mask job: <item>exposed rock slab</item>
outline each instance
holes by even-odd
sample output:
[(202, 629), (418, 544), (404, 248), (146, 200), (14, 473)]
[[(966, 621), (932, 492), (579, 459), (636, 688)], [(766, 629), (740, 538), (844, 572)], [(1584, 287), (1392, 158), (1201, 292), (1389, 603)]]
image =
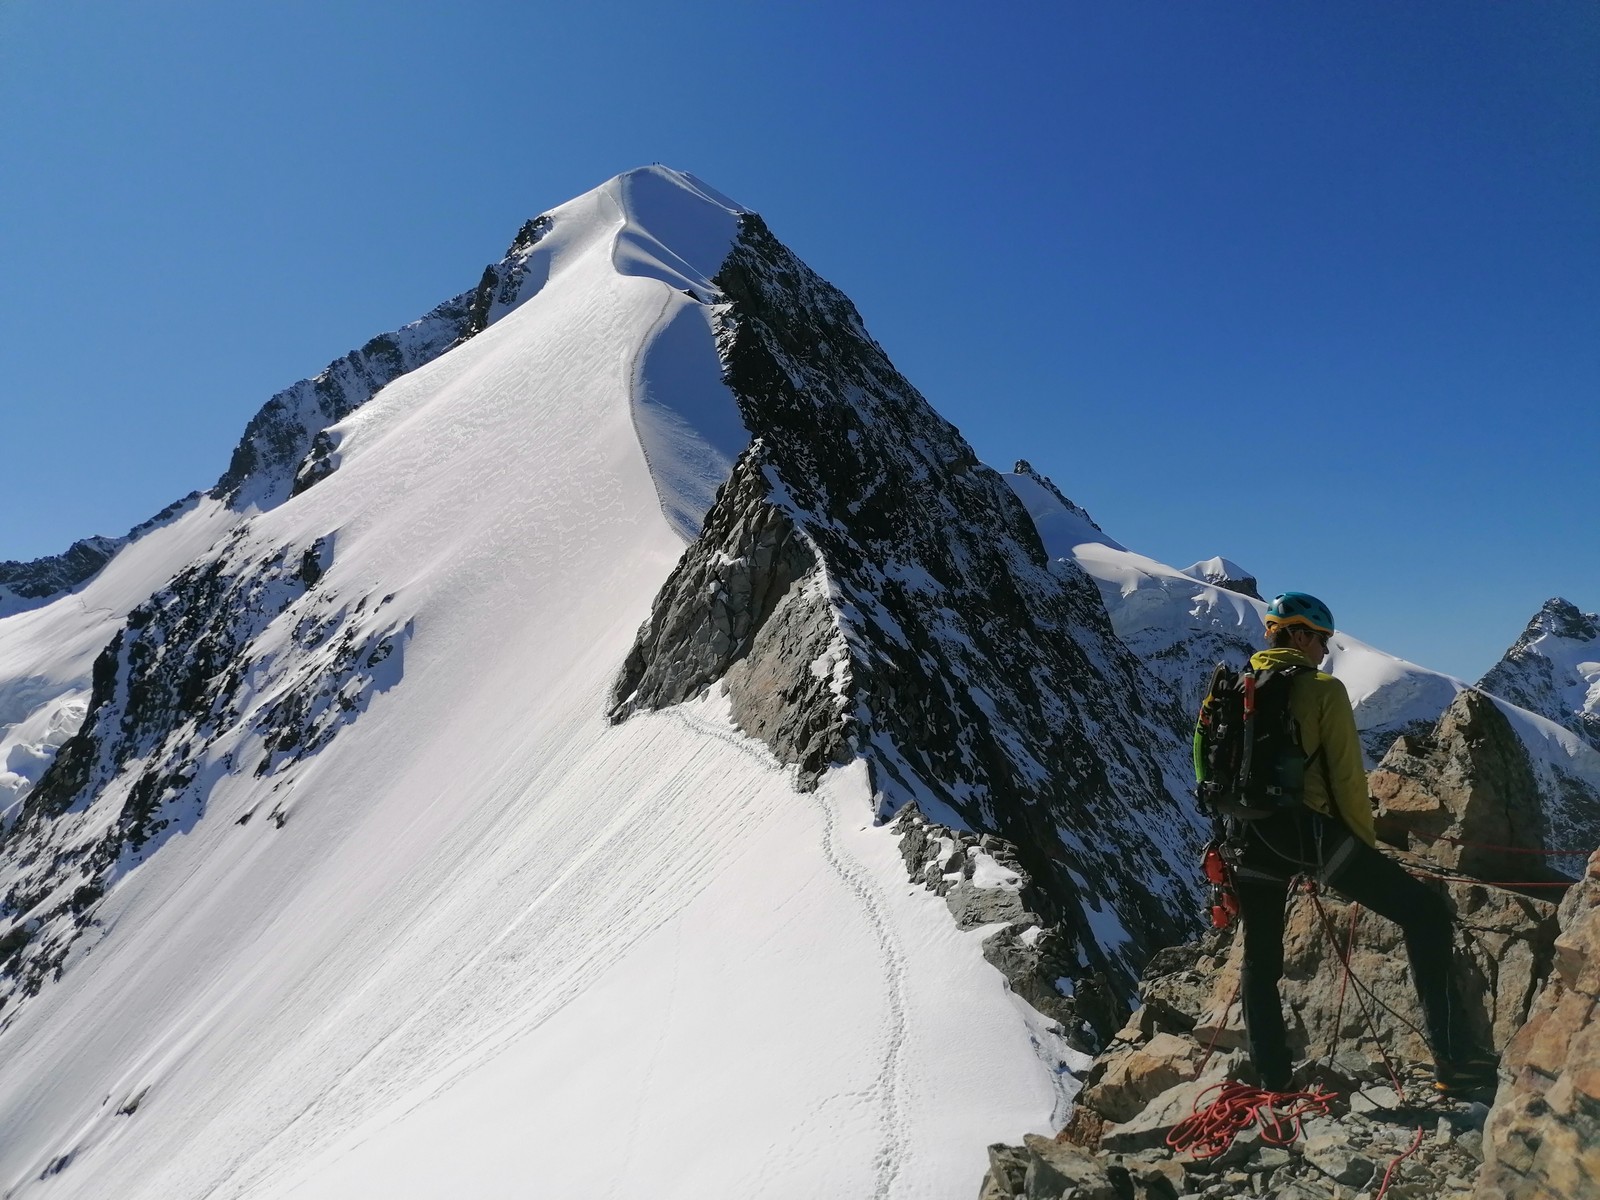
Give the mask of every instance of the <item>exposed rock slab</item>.
[(1523, 743), (1492, 699), (1471, 689), (1461, 692), (1429, 733), (1401, 736), (1368, 779), (1378, 806), (1375, 822), (1380, 836), (1394, 845), (1414, 845), (1434, 861), (1484, 879), (1545, 881), (1556, 877), (1540, 855), (1514, 852), (1547, 850), (1538, 783)]
[(658, 595), (614, 686), (612, 720), (621, 720), (637, 710), (666, 707), (696, 695), (723, 679), (736, 723), (769, 744), (780, 759), (799, 766), (802, 786), (814, 786), (822, 771), (846, 757), (851, 727), (841, 674), (845, 664), (844, 640), (828, 600), (827, 582), (813, 547), (784, 510), (771, 502), (759, 443), (742, 455), (708, 513), (701, 536), (691, 543)]
[(1561, 934), (1555, 945), (1555, 968), (1529, 1019), (1507, 1048), (1502, 1061), (1502, 1082), (1484, 1140), (1485, 1163), (1473, 1200), (1592, 1200), (1600, 1195), (1600, 1002), (1600, 855), (1599, 851), (1589, 861), (1584, 880), (1567, 895), (1560, 909)]

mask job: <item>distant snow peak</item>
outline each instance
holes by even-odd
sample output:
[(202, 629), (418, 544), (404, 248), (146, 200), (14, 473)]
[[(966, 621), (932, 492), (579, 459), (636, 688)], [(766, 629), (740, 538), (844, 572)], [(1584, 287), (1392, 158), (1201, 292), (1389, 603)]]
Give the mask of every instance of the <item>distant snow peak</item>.
[(1037, 472), (1027, 460), (1017, 460), (1011, 474), (1005, 476), (1006, 481), (1021, 501), (1035, 524), (1049, 554), (1056, 558), (1072, 558), (1075, 546), (1088, 543), (1099, 543), (1117, 550), (1127, 549), (1105, 534), (1086, 509), (1070, 500), (1050, 478)]
[(1582, 612), (1577, 606), (1559, 596), (1547, 600), (1500, 662), (1484, 675), (1479, 686), (1576, 733), (1600, 751), (1600, 615)]
[(1262, 601), (1255, 576), (1237, 564), (1223, 557), (1215, 557), (1190, 565), (1181, 573), (1202, 582), (1247, 596)]

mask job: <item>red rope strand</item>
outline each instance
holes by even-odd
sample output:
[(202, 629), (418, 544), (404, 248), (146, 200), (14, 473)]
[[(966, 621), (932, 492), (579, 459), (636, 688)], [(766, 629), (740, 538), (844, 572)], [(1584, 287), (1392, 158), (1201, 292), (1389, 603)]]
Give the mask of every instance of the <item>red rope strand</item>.
[[(1351, 967), (1348, 954), (1340, 956), (1347, 978), (1357, 978), (1357, 1002), (1374, 1043), (1377, 1047), (1399, 1098), (1404, 1102), (1404, 1089), (1398, 1074), (1377, 1032), (1375, 1023), (1362, 997), (1365, 986), (1355, 975)], [(1333, 930), (1332, 923), (1320, 901), (1320, 897), (1313, 881), (1307, 880), (1308, 889), (1331, 945), (1338, 949), (1337, 937)]]
[(1352, 903), (1350, 907), (1350, 916), (1343, 959), (1344, 970), (1341, 982), (1339, 997), (1327, 1058), (1332, 1059), (1336, 1050), (1342, 1024), (1342, 1012), (1351, 975), (1350, 960), (1353, 948), (1353, 942), (1357, 921), (1361, 908), (1360, 904)]
[(1421, 1145), (1425, 1131), (1423, 1127), (1419, 1127), (1410, 1147), (1392, 1161), (1386, 1171), (1381, 1185), (1374, 1200), (1382, 1200), (1390, 1185), (1393, 1173), (1401, 1161), (1413, 1154)]

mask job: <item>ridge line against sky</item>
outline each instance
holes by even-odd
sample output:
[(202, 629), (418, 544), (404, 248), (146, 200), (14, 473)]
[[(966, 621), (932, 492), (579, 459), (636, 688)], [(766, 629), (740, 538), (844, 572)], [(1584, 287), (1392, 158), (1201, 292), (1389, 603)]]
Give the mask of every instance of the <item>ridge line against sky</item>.
[(1419, 663), (1475, 680), (1551, 594), (1600, 609), (1595, 519), (1600, 462), (1600, 6), (1144, 4), (991, 10), (936, 2), (904, 16), (828, 2), (795, 10), (686, 3), (669, 12), (610, 2), (539, 12), (511, 4), (287, 3), (252, 12), (173, 2), (132, 9), (13, 0), (0, 12), (0, 249), (8, 268), (0, 359), (9, 467), (0, 477), (0, 558), (38, 558), (95, 532), (115, 536), (221, 473), (246, 421), (272, 394), (473, 284), (525, 220), (631, 167), (658, 160), (691, 172), (765, 216), (777, 236), (851, 297), (898, 367), (998, 470), (1026, 457), (1124, 544), (1178, 567), (1221, 553), (1257, 573), (1264, 590), (1316, 591), (1356, 636)]

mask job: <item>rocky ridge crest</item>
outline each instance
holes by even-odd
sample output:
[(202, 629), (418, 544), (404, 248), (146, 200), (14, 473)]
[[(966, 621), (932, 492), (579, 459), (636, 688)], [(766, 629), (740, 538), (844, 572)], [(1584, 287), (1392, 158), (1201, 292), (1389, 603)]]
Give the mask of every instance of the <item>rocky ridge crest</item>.
[[(1368, 779), (1377, 807), (1375, 822), (1380, 837), (1394, 846), (1424, 851), (1433, 862), (1483, 879), (1544, 881), (1561, 877), (1540, 852), (1550, 849), (1536, 776), (1522, 742), (1493, 699), (1471, 688), (1460, 693), (1431, 730), (1400, 736)], [(1587, 835), (1600, 845), (1599, 816)]]
[(338, 466), (337, 440), (329, 429), (397, 378), (424, 365), (477, 334), (536, 293), (543, 281), (530, 273), (531, 252), (552, 224), (546, 215), (525, 222), (502, 260), (486, 267), (477, 286), (450, 299), (401, 329), (378, 335), (310, 377), (277, 393), (251, 418), (222, 475), (208, 491), (191, 493), (117, 539), (97, 536), (79, 540), (61, 554), (26, 562), (0, 561), (0, 617), (35, 607), (93, 578), (123, 546), (183, 513), (205, 494), (238, 508), (269, 509), (330, 475)]
[(1198, 820), (1186, 793), (1182, 708), (1116, 637), (1095, 584), (1072, 563), (1050, 563), (1030, 518), (1008, 486), (894, 368), (845, 297), (810, 271), (748, 214), (716, 282), (721, 294), (715, 316), (726, 381), (754, 438), (659, 597), (616, 684), (614, 717), (675, 702), (715, 684), (727, 690), (740, 725), (798, 768), (803, 786), (833, 762), (863, 757), (884, 818), (915, 800), (931, 821), (1009, 842), (1036, 890), (1042, 923), (1064, 926), (1079, 978), (1103, 972), (1125, 996), (1150, 949), (1184, 929), (1194, 902), (1184, 864), (1198, 846)]

